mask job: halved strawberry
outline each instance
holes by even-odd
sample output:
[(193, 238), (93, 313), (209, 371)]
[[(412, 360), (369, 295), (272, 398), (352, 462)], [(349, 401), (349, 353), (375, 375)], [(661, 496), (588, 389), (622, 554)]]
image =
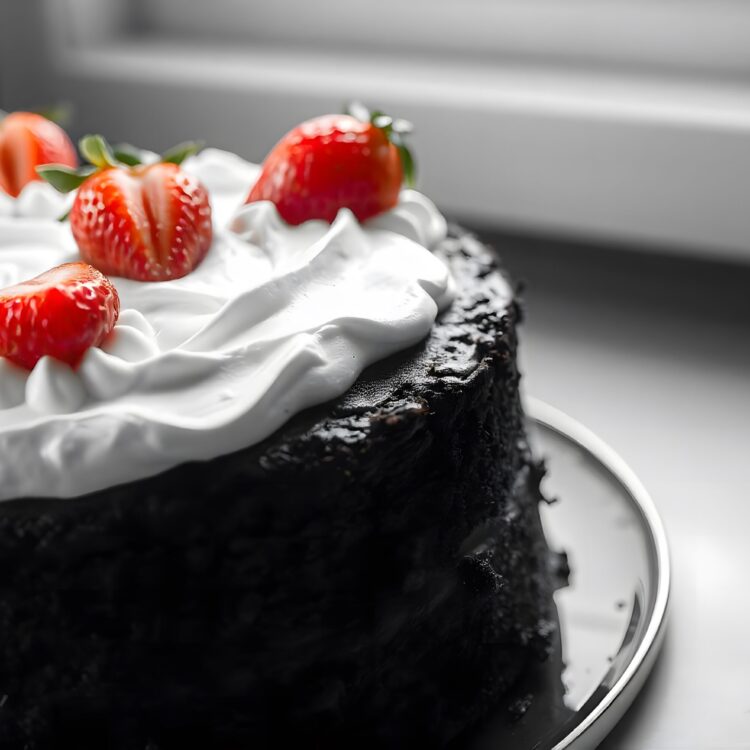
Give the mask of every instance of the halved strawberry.
[(41, 357), (48, 355), (76, 367), (88, 348), (100, 345), (113, 328), (118, 318), (120, 303), (116, 289), (104, 275), (87, 263), (75, 262), (56, 267), (32, 279), (0, 291), (0, 355), (25, 368), (32, 369)]
[(53, 163), (61, 164), (74, 168), (78, 162), (75, 148), (65, 132), (59, 125), (40, 114), (28, 112), (13, 112), (0, 120), (0, 189), (16, 198), (27, 183), (41, 179), (35, 170), (37, 166)]
[(178, 164), (198, 147), (193, 144), (185, 144), (164, 156), (160, 162), (146, 165), (140, 164), (133, 150), (114, 152), (100, 136), (86, 136), (80, 143), (81, 151), (93, 165), (77, 172), (50, 167), (40, 168), (39, 172), (56, 187), (63, 191), (79, 187), (69, 216), (71, 228), (82, 258), (104, 273), (144, 281), (162, 281), (186, 276), (203, 260), (212, 242), (211, 208), (207, 191), (198, 179), (183, 172)]
[(304, 122), (285, 135), (271, 151), (263, 164), (260, 175), (245, 201), (272, 200), (285, 222), (295, 225), (311, 219), (322, 219), (331, 223), (342, 207), (350, 208), (360, 221), (364, 221), (395, 206), (404, 180), (410, 185), (413, 181), (413, 160), (402, 139), (412, 128), (408, 123), (377, 112), (371, 114), (359, 106), (354, 112), (358, 115), (327, 115)]

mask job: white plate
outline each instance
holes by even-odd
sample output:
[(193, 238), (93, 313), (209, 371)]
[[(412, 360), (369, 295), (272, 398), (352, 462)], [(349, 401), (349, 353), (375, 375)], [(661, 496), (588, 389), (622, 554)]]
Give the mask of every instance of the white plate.
[[(620, 719), (644, 683), (652, 667), (664, 634), (669, 592), (670, 572), (666, 537), (658, 513), (643, 486), (618, 455), (591, 432), (560, 411), (532, 398), (526, 404), (532, 442), (538, 455), (543, 456), (549, 470), (543, 486), (545, 495), (560, 500), (542, 508), (542, 518), (551, 548), (567, 552), (571, 570), (570, 583), (555, 594), (560, 622), (561, 647), (550, 660), (518, 688), (515, 716), (505, 706), (461, 747), (478, 750), (587, 750), (596, 747)], [(518, 719), (519, 707), (528, 708)]]

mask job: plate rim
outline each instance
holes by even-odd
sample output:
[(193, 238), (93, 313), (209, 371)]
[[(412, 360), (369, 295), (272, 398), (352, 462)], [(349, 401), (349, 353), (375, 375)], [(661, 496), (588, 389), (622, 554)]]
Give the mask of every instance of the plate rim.
[[(672, 576), (668, 542), (664, 525), (652, 498), (636, 474), (614, 449), (591, 430), (561, 410), (536, 397), (524, 396), (524, 407), (527, 417), (574, 443), (588, 453), (623, 486), (642, 520), (644, 529), (648, 531), (656, 569), (656, 591), (648, 624), (641, 640), (623, 672), (598, 703), (569, 734), (555, 745), (551, 750), (570, 750), (575, 743), (593, 739), (591, 746), (586, 742), (586, 747), (595, 747), (617, 723), (634, 699), (651, 671), (665, 634)], [(610, 720), (603, 726), (605, 713)]]

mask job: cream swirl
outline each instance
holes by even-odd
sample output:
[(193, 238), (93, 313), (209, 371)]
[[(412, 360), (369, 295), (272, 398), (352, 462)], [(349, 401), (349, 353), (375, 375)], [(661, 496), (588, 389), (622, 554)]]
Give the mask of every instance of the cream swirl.
[(30, 219), (57, 219), (66, 213), (72, 204), (73, 194), (62, 194), (58, 192), (50, 185), (45, 182), (33, 181), (27, 184), (15, 198), (7, 194), (0, 188), (0, 217), (12, 217)]
[[(425, 338), (439, 310), (451, 302), (451, 280), (446, 266), (426, 249), (446, 235), (445, 221), (430, 201), (416, 191), (404, 191), (397, 207), (362, 226), (345, 208), (331, 225), (315, 220), (295, 227), (287, 225), (269, 202), (241, 205), (258, 168), (227, 152), (210, 149), (187, 161), (184, 167), (202, 179), (211, 193), (215, 225), (215, 242), (203, 263), (185, 278), (154, 284), (114, 278), (123, 309), (113, 334), (101, 348), (89, 350), (77, 371), (46, 357), (29, 374), (0, 359), (0, 499), (36, 496), (71, 497), (152, 475), (189, 460), (207, 460), (262, 441), (297, 412), (345, 393), (366, 366)], [(0, 217), (0, 286), (10, 285), (77, 256), (68, 227), (51, 221), (30, 222)]]

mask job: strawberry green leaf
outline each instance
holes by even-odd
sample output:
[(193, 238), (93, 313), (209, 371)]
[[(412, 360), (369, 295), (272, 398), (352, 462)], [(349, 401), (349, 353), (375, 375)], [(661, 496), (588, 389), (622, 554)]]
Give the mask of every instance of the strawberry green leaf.
[(61, 216), (58, 217), (57, 221), (61, 223), (62, 223), (66, 222), (69, 218), (70, 213), (71, 209), (66, 210)]
[(413, 124), (409, 121), (402, 118), (397, 118), (392, 120), (392, 131), (400, 135), (405, 135), (410, 134), (413, 130)]
[(123, 164), (132, 167), (142, 165), (141, 151), (132, 145), (127, 143), (121, 143), (112, 147), (113, 154), (116, 159)]
[(381, 113), (371, 113), (363, 103), (355, 100), (345, 105), (344, 109), (344, 113), (364, 122), (368, 122), (377, 114), (383, 114)]
[(100, 135), (87, 135), (79, 140), (79, 148), (82, 154), (90, 163), (99, 168), (123, 166), (118, 160), (106, 140)]
[(388, 115), (381, 113), (373, 114), (371, 120), (371, 121), (374, 126), (383, 130), (384, 130), (388, 136), (392, 130), (393, 122), (393, 118)]
[(72, 117), (72, 113), (73, 109), (71, 104), (67, 103), (57, 103), (57, 104), (34, 110), (34, 112), (55, 123), (61, 126), (68, 125)]
[(49, 164), (36, 167), (36, 171), (44, 180), (50, 184), (57, 190), (62, 193), (66, 193), (76, 189), (92, 174), (96, 171), (96, 167), (84, 167), (77, 169), (73, 169), (64, 165), (56, 164)]
[(188, 141), (179, 144), (171, 148), (162, 154), (161, 161), (167, 163), (173, 163), (179, 165), (188, 157), (196, 154), (203, 146), (203, 142), (193, 141)]
[(409, 149), (402, 143), (396, 145), (401, 161), (404, 177), (404, 183), (407, 187), (411, 188), (415, 187), (416, 181), (416, 167), (414, 159)]

